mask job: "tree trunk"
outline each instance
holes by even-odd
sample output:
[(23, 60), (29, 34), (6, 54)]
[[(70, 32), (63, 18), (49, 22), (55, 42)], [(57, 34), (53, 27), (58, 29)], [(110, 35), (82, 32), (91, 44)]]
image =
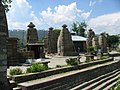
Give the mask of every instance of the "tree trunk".
[(8, 29), (6, 16), (4, 8), (2, 4), (1, 0), (0, 1), (0, 90), (9, 90), (9, 86), (7, 78), (7, 47), (6, 49), (7, 44), (5, 43), (7, 43), (8, 33)]

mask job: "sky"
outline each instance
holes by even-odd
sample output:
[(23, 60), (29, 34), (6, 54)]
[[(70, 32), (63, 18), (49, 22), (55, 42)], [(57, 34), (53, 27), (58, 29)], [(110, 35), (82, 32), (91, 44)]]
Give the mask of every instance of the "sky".
[(22, 30), (27, 30), (29, 22), (33, 22), (38, 30), (45, 29), (43, 30), (48, 30), (49, 27), (52, 27), (58, 29), (58, 28), (61, 29), (61, 26), (66, 23), (70, 31), (72, 23), (77, 21), (78, 22), (86, 21), (87, 25), (88, 23), (88, 28), (86, 29), (92, 28), (96, 34), (103, 33), (101, 32), (106, 32), (113, 35), (114, 34), (120, 34), (120, 0), (12, 0), (10, 11), (7, 14), (8, 26), (9, 30), (21, 29)]

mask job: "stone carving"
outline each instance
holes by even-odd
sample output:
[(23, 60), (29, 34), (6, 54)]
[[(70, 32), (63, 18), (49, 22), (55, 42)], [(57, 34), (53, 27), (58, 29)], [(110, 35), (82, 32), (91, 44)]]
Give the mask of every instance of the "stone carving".
[(102, 32), (101, 35), (99, 37), (99, 45), (102, 53), (107, 52), (107, 47), (106, 38), (104, 34)]
[(57, 47), (58, 45), (58, 54), (62, 56), (67, 56), (76, 55), (76, 53), (73, 42), (72, 41), (70, 31), (69, 33), (68, 28), (65, 28), (68, 26), (64, 24), (62, 27), (64, 28), (62, 29), (58, 38)]
[(38, 36), (36, 28), (34, 28), (35, 26), (31, 21), (30, 24), (28, 26), (29, 28), (27, 30), (27, 43), (37, 43), (38, 39)]
[(7, 47), (6, 49), (7, 44), (6, 41), (7, 43), (8, 34), (8, 30), (6, 17), (3, 5), (2, 4), (1, 0), (0, 1), (0, 64), (1, 62), (0, 67), (0, 90), (6, 90), (4, 89), (9, 90), (9, 88), (7, 78)]

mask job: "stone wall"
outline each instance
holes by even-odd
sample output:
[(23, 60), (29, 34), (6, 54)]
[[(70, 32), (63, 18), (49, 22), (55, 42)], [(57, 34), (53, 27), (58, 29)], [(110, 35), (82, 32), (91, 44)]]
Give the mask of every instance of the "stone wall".
[(19, 62), (18, 58), (17, 45), (18, 38), (8, 38), (7, 41), (7, 57), (8, 61), (7, 65), (10, 66), (17, 65)]

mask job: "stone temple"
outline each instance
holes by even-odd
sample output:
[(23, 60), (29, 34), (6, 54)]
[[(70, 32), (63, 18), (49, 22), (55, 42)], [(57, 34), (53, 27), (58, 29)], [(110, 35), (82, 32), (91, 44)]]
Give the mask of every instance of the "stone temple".
[(75, 48), (71, 37), (70, 31), (69, 33), (68, 28), (65, 28), (68, 26), (64, 24), (62, 27), (64, 28), (62, 29), (58, 38), (57, 47), (58, 45), (58, 54), (62, 56), (68, 56), (77, 55), (76, 50), (75, 52)]
[(34, 28), (35, 26), (31, 21), (30, 24), (28, 26), (29, 28), (27, 30), (27, 43), (37, 43), (38, 41), (38, 36), (36, 28)]
[(107, 43), (106, 38), (104, 34), (105, 33), (101, 33), (99, 37), (99, 41), (98, 39), (99, 43), (99, 45), (101, 50), (103, 53), (107, 52)]
[(44, 43), (38, 43), (38, 36), (36, 28), (34, 28), (35, 26), (31, 21), (30, 24), (28, 26), (29, 28), (27, 30), (27, 36), (26, 34), (27, 41), (27, 45), (26, 45), (27, 47), (27, 51), (29, 51), (33, 53), (34, 53), (33, 58), (37, 59), (40, 58), (44, 58), (45, 57), (44, 52)]

